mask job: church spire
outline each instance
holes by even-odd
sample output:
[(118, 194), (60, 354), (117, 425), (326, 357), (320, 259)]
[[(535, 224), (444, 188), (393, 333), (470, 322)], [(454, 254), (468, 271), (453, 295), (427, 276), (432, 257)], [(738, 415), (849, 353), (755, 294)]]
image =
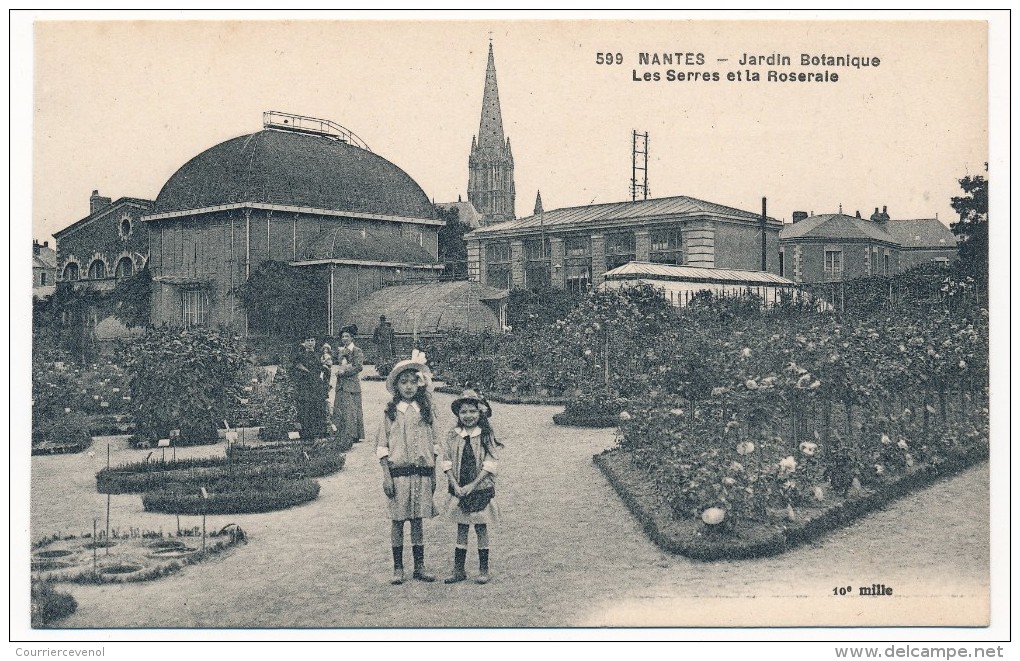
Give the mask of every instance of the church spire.
[(504, 146), (504, 137), (492, 42), (489, 46), (487, 67), (483, 94), (481, 116), (478, 137), (478, 147), (485, 152), (494, 154), (500, 152)]
[(544, 212), (540, 191), (540, 189), (537, 193), (536, 198), (534, 210), (534, 216)]
[(515, 216), (514, 162), (509, 139), (504, 135), (496, 76), (493, 46), (490, 41), (489, 47), (478, 136), (473, 136), (469, 161), (468, 199), (482, 215), (481, 225), (486, 225), (513, 220)]

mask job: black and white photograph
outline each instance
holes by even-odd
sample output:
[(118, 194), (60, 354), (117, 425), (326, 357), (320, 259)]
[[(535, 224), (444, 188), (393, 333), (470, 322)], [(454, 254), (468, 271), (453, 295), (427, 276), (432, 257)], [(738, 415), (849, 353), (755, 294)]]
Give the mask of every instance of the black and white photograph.
[[(1004, 12), (803, 12), (672, 14), (449, 12), (95, 12), (14, 12), (11, 71), (27, 85), (11, 97), (11, 634), (22, 657), (43, 643), (185, 640), (282, 641), (564, 639), (808, 642), (812, 658), (864, 656), (1001, 656), (1009, 625), (1009, 221), (989, 226), (991, 181), (1009, 183)], [(27, 293), (27, 233), (32, 237), (31, 309)]]

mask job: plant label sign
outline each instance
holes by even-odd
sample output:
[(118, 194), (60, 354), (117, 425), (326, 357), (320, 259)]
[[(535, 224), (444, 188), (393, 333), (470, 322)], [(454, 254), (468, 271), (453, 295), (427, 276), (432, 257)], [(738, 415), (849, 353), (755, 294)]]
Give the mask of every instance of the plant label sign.
[(292, 431), (288, 432), (288, 438), (291, 440), (296, 440), (300, 439), (300, 432), (296, 431)]
[(169, 438), (165, 438), (167, 439), (159, 439), (157, 443), (157, 447), (168, 447), (172, 444)]

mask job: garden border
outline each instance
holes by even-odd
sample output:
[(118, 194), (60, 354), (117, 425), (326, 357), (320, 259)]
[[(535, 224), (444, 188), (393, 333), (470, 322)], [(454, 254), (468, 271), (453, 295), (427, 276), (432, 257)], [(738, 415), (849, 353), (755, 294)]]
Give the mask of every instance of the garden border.
[(555, 425), (586, 428), (597, 428), (602, 429), (611, 428), (615, 428), (619, 426), (619, 416), (587, 417), (579, 417), (573, 416), (566, 412), (555, 414), (552, 419)]
[[(638, 485), (648, 482), (644, 473), (634, 466), (626, 452), (619, 449), (612, 449), (593, 456), (593, 462), (601, 471), (650, 539), (664, 551), (698, 560), (747, 559), (777, 555), (838, 529), (896, 500), (988, 460), (988, 448), (978, 448), (963, 457), (949, 460), (937, 467), (926, 467), (890, 482), (881, 490), (846, 499), (826, 509), (816, 518), (782, 527), (764, 539), (740, 543), (727, 538), (720, 532), (715, 540), (704, 535), (699, 539), (680, 534), (677, 528), (683, 524), (660, 505), (650, 488), (641, 489)], [(697, 523), (697, 527), (707, 530), (707, 526)]]
[[(504, 393), (483, 393), (488, 401), (513, 405), (531, 405), (560, 406), (565, 404), (568, 399), (564, 397), (544, 396), (522, 396)], [(444, 385), (435, 387), (435, 392), (459, 396), (464, 392), (464, 388), (452, 386)]]

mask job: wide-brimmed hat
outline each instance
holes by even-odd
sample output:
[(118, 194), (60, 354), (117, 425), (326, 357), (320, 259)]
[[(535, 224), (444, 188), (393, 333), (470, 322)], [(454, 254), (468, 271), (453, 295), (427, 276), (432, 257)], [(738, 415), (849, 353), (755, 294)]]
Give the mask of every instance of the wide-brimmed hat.
[(454, 400), (451, 404), (451, 410), (455, 415), (459, 415), (459, 409), (462, 404), (467, 403), (471, 403), (475, 404), (486, 418), (492, 417), (492, 409), (488, 402), (483, 396), (473, 389), (465, 389), (461, 396)]
[(339, 336), (346, 332), (350, 333), (353, 336), (357, 336), (358, 332), (358, 327), (354, 324), (351, 324), (344, 326), (339, 330)]
[(412, 354), (412, 358), (400, 361), (394, 365), (386, 379), (386, 390), (392, 394), (396, 395), (396, 383), (401, 373), (411, 370), (417, 371), (419, 375), (419, 385), (424, 385), (426, 389), (431, 391), (432, 385), (432, 374), (431, 370), (426, 363), (426, 359), (424, 354), (415, 350)]

